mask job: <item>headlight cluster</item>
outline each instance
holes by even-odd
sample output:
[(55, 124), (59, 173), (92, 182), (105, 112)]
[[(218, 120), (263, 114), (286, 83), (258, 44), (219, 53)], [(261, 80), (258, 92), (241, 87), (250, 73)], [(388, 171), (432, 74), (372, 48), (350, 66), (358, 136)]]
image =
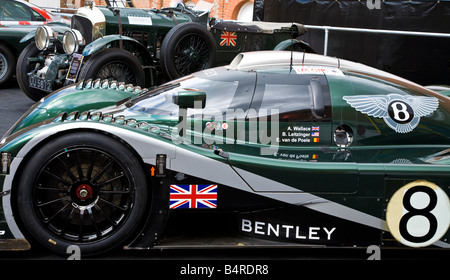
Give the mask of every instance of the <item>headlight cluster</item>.
[[(72, 29), (65, 32), (62, 41), (64, 52), (70, 55), (78, 51), (81, 47), (85, 45), (85, 41), (82, 35), (77, 29)], [(56, 35), (50, 27), (45, 25), (37, 28), (35, 36), (35, 43), (38, 49), (42, 51), (42, 50), (46, 50), (52, 46), (56, 40)]]

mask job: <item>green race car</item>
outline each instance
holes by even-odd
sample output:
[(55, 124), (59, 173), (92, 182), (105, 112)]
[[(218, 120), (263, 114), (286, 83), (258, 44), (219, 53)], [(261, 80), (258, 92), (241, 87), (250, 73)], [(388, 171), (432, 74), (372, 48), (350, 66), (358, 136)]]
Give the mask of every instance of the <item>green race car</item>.
[(9, 249), (27, 249), (32, 240), (57, 253), (64, 254), (70, 246), (78, 246), (82, 256), (101, 253), (118, 246), (134, 249), (227, 246), (341, 246), (346, 247), (393, 246), (449, 248), (450, 194), (450, 101), (449, 97), (385, 72), (356, 63), (314, 54), (272, 51), (239, 54), (230, 65), (203, 70), (151, 89), (146, 89), (108, 81), (82, 81), (61, 89), (38, 102), (22, 117), (0, 141), (1, 162), (0, 175), (0, 244)]

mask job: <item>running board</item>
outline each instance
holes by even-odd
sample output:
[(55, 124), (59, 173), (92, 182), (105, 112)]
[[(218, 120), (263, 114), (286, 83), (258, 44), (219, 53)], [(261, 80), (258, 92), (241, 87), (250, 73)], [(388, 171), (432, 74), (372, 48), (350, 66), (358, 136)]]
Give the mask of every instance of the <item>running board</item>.
[(7, 239), (3, 240), (0, 240), (0, 251), (25, 251), (30, 249), (31, 247), (27, 240), (23, 239)]
[(129, 250), (152, 249), (162, 250), (171, 249), (224, 249), (247, 248), (320, 248), (328, 247), (324, 245), (304, 244), (300, 244), (281, 242), (245, 237), (238, 237), (222, 236), (220, 237), (180, 237), (166, 238), (160, 241), (154, 246), (150, 248), (124, 247), (124, 249)]

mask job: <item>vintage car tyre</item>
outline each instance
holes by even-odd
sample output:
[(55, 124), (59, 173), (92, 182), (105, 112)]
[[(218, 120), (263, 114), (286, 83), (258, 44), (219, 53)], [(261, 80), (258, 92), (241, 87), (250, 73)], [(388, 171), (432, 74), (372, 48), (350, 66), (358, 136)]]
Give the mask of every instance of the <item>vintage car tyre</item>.
[(0, 45), (0, 85), (6, 82), (12, 77), (15, 67), (15, 58), (13, 54), (5, 45), (1, 44)]
[(76, 134), (69, 134), (58, 137), (41, 146), (27, 161), (23, 169), (27, 175), (21, 177), (16, 194), (17, 211), (27, 233), (31, 234), (31, 239), (59, 254), (66, 254), (68, 247), (74, 245), (78, 246), (81, 257), (101, 253), (116, 247), (132, 236), (138, 228), (145, 214), (148, 200), (147, 181), (141, 164), (127, 147), (118, 141), (105, 135), (91, 132), (81, 132)]
[(78, 80), (84, 80), (100, 78), (102, 80), (106, 79), (141, 86), (145, 86), (145, 74), (141, 64), (138, 59), (129, 52), (118, 48), (112, 48), (110, 49), (106, 49), (95, 53), (87, 59), (79, 74)]
[(175, 79), (203, 69), (206, 69), (214, 66), (216, 53), (216, 44), (212, 35), (206, 28), (196, 23), (188, 22), (179, 24), (172, 28), (166, 35), (162, 43), (161, 50), (160, 61), (163, 72), (169, 79)]
[[(17, 61), (16, 72), (16, 76), (18, 84), (22, 91), (30, 98), (35, 101), (38, 101), (48, 94), (47, 92), (37, 89), (29, 87), (28, 75), (27, 74), (33, 69), (35, 64), (29, 65), (28, 64), (27, 60), (33, 57), (37, 57), (40, 52), (37, 48), (34, 42), (31, 42), (21, 53)], [(26, 64), (29, 67), (25, 67)]]

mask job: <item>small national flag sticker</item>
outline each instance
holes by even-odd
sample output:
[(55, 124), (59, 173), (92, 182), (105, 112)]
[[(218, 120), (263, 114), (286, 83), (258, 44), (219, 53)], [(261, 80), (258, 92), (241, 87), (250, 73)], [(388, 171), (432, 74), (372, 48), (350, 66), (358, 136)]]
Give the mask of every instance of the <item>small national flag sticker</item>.
[(220, 46), (236, 46), (237, 39), (237, 35), (236, 32), (234, 32), (222, 31), (220, 38), (221, 39)]
[(217, 185), (170, 185), (170, 209), (185, 208), (217, 208)]

